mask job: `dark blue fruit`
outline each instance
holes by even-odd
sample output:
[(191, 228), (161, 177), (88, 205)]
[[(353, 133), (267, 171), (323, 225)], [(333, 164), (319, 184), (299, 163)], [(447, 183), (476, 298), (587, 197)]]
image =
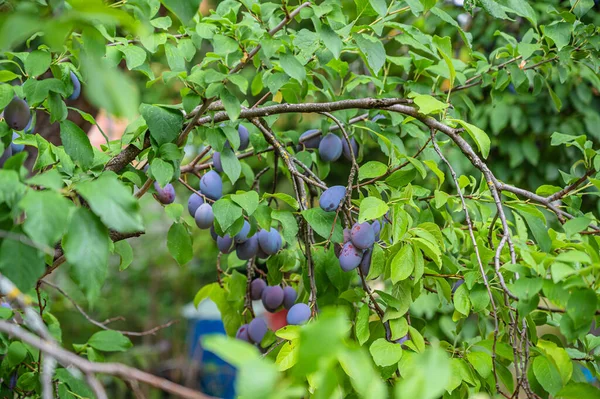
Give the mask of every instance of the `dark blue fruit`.
[(262, 230), (257, 234), (260, 247), (266, 255), (271, 255), (277, 253), (281, 249), (282, 241), (281, 237), (279, 233), (275, 228), (271, 228), (270, 231)]
[(33, 133), (34, 127), (35, 129), (35, 125), (33, 122), (33, 118), (30, 118), (29, 122), (28, 123), (24, 129), (24, 132), (27, 133)]
[(13, 155), (11, 146), (10, 146), (6, 148), (0, 157), (0, 167), (2, 167), (6, 161), (7, 160)]
[(289, 286), (287, 286), (283, 289), (284, 293), (284, 299), (283, 304), (285, 309), (289, 309), (294, 305), (297, 298), (297, 293), (295, 289)]
[(27, 102), (15, 96), (8, 105), (4, 108), (4, 118), (6, 122), (11, 129), (19, 131), (23, 130), (27, 126), (31, 119), (31, 115), (29, 107)]
[(368, 249), (373, 245), (375, 240), (375, 236), (373, 228), (368, 222), (364, 222), (360, 224), (356, 223), (353, 227), (351, 233), (351, 242), (359, 249)]
[(249, 323), (248, 328), (248, 335), (252, 342), (259, 344), (262, 340), (266, 334), (268, 330), (266, 323), (262, 318), (255, 318)]
[(265, 281), (259, 278), (257, 278), (251, 282), (250, 291), (250, 295), (252, 300), (257, 300), (261, 299), (262, 294), (267, 285)]
[(303, 303), (299, 303), (292, 306), (289, 310), (286, 319), (288, 324), (293, 325), (300, 325), (306, 323), (310, 319), (311, 313), (309, 306)]
[(238, 150), (242, 151), (249, 147), (249, 133), (248, 129), (244, 126), (240, 124), (238, 127), (238, 131), (240, 142), (240, 144)]
[(355, 159), (358, 155), (358, 145), (354, 137), (350, 138), (350, 142), (353, 153), (351, 155), (350, 150), (350, 148), (347, 143), (348, 142), (344, 139), (346, 138), (342, 139), (342, 144), (343, 154), (346, 159), (351, 161), (352, 160), (352, 156), (353, 154)]
[(188, 211), (191, 216), (194, 217), (197, 209), (204, 203), (204, 199), (199, 195), (195, 193), (192, 193), (188, 200)]
[(159, 182), (154, 182), (154, 188), (156, 191), (155, 198), (161, 203), (166, 205), (174, 202), (175, 198), (175, 191), (173, 186), (169, 183), (162, 189), (158, 183)]
[(236, 234), (234, 238), (236, 243), (240, 243), (244, 242), (248, 239), (248, 235), (251, 229), (251, 227), (248, 221), (244, 220), (243, 226), (241, 230)]
[(75, 74), (73, 73), (75, 72), (70, 71), (70, 76), (73, 86), (73, 90), (72, 94), (67, 98), (70, 100), (75, 100), (79, 98), (81, 91), (81, 85), (79, 80)]
[(361, 271), (365, 277), (368, 276), (370, 269), (372, 256), (372, 252), (373, 252), (372, 248), (370, 248), (364, 252), (362, 259), (359, 266)]
[(266, 259), (270, 256), (269, 255), (265, 253), (259, 245), (257, 253), (257, 257), (261, 259)]
[(409, 335), (407, 334), (394, 342), (397, 342), (395, 343), (402, 344), (409, 340)]
[(222, 173), (223, 171), (221, 160), (221, 153), (219, 152), (214, 152), (212, 157), (213, 165), (214, 168), (217, 172)]
[[(25, 147), (25, 145), (23, 144), (16, 144), (13, 142), (12, 141), (10, 147), (11, 145), (12, 151), (13, 153), (17, 153), (23, 151)], [(20, 138), (19, 134), (13, 131), (12, 135), (12, 139), (13, 141), (16, 139)]]
[(453, 293), (455, 293), (458, 288), (464, 283), (464, 280), (462, 279), (458, 280), (453, 284), (451, 291)]
[(346, 194), (346, 186), (332, 186), (323, 192), (319, 200), (319, 204), (321, 208), (325, 211), (330, 212), (335, 211), (343, 200)]
[(322, 139), (319, 145), (319, 154), (321, 159), (326, 162), (331, 162), (335, 161), (341, 157), (342, 151), (342, 142), (340, 138), (334, 134), (329, 133)]
[(214, 228), (214, 226), (213, 224), (210, 228), (210, 234), (212, 239), (216, 242), (218, 238), (218, 236)]
[(243, 324), (238, 330), (236, 334), (236, 338), (247, 342), (250, 342), (250, 338), (248, 332), (248, 324)]
[(317, 129), (311, 129), (306, 131), (300, 136), (299, 140), (299, 144), (296, 150), (300, 151), (304, 148), (312, 148), (314, 149), (318, 148), (320, 143), (322, 139), (322, 135), (320, 134), (310, 138), (306, 137), (320, 131)]
[(386, 117), (385, 116), (381, 114), (378, 114), (374, 116), (371, 121), (373, 122), (377, 122), (377, 121), (382, 119), (386, 119)]
[(343, 243), (350, 241), (351, 237), (351, 229), (345, 228), (343, 231)]
[(234, 248), (234, 244), (233, 240), (229, 235), (225, 235), (224, 237), (219, 236), (217, 239), (217, 246), (220, 251), (225, 254), (228, 254), (232, 252)]
[(236, 245), (236, 253), (238, 258), (242, 260), (249, 260), (255, 256), (256, 256), (259, 247), (258, 240), (256, 236), (252, 236), (247, 240), (243, 242)]
[(371, 223), (375, 236), (375, 240), (379, 240), (382, 226), (382, 223), (378, 220), (376, 220)]
[(276, 311), (283, 303), (284, 295), (283, 289), (279, 286), (267, 286), (263, 291), (261, 298), (264, 308), (268, 311), (272, 313)]
[(197, 209), (194, 215), (195, 221), (197, 226), (202, 229), (208, 229), (212, 227), (214, 219), (214, 214), (211, 205), (206, 203), (202, 203)]
[(339, 258), (340, 266), (343, 270), (347, 272), (352, 270), (359, 266), (362, 259), (363, 255), (362, 251), (358, 250), (351, 242), (347, 242), (342, 248)]
[(211, 170), (203, 176), (200, 181), (200, 192), (209, 198), (215, 200), (215, 201), (221, 198), (222, 195), (223, 185), (221, 178), (217, 172)]

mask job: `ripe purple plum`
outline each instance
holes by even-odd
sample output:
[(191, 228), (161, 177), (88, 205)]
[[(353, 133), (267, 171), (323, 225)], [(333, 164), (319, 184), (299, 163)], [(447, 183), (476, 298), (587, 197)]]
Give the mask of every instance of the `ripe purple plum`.
[(321, 195), (319, 200), (319, 204), (321, 208), (325, 211), (330, 212), (335, 211), (343, 200), (346, 194), (346, 187), (339, 185), (337, 186), (333, 186), (324, 191)]
[(289, 286), (287, 286), (283, 289), (284, 295), (284, 299), (283, 304), (285, 309), (289, 309), (294, 305), (297, 298), (297, 293), (295, 289)]
[(251, 341), (258, 344), (262, 341), (268, 330), (266, 323), (262, 318), (255, 318), (249, 323), (248, 328), (248, 335)]
[(212, 239), (216, 242), (218, 238), (218, 234), (217, 234), (213, 224), (210, 228), (210, 234)]
[(252, 300), (257, 300), (261, 299), (263, 291), (267, 286), (266, 282), (260, 278), (256, 278), (258, 279), (254, 279), (251, 283), (250, 290), (250, 295)]
[(376, 220), (371, 223), (375, 236), (375, 241), (379, 240), (382, 226), (382, 223), (378, 220)]
[(204, 199), (199, 195), (195, 193), (192, 193), (188, 200), (188, 211), (191, 216), (194, 217), (197, 210), (203, 203), (204, 205)]
[(2, 167), (7, 160), (13, 155), (12, 148), (11, 146), (10, 146), (6, 148), (0, 157), (0, 167)]
[(72, 82), (73, 86), (73, 90), (72, 94), (67, 98), (70, 100), (75, 100), (79, 98), (81, 91), (81, 84), (78, 78), (74, 72), (70, 71), (70, 78)]
[(351, 236), (351, 241), (357, 249), (368, 249), (373, 245), (375, 240), (375, 236), (373, 228), (367, 221), (362, 223), (357, 223), (352, 227)]
[(197, 226), (201, 229), (208, 229), (213, 226), (214, 218), (214, 214), (211, 205), (206, 203), (204, 203), (198, 207), (194, 215), (195, 221)]
[(356, 248), (351, 242), (347, 242), (342, 248), (339, 258), (340, 266), (343, 270), (347, 272), (352, 270), (359, 266), (362, 259), (363, 255), (362, 251)]
[(287, 323), (291, 325), (300, 325), (305, 323), (309, 320), (311, 315), (311, 311), (309, 306), (303, 303), (299, 303), (294, 305), (290, 308), (286, 317)]
[(378, 114), (374, 116), (371, 120), (371, 121), (375, 123), (376, 122), (379, 120), (386, 119), (386, 117), (385, 116), (381, 114)]
[(243, 226), (241, 230), (236, 234), (234, 238), (236, 243), (242, 243), (248, 240), (248, 235), (251, 229), (251, 225), (248, 221), (244, 220)]
[(158, 183), (159, 182), (154, 182), (154, 188), (156, 191), (155, 197), (161, 204), (167, 205), (173, 203), (175, 199), (175, 191), (173, 186), (169, 183), (162, 189)]
[(326, 162), (333, 162), (339, 159), (342, 153), (342, 142), (340, 138), (336, 135), (332, 133), (329, 133), (322, 139), (319, 145), (319, 154), (321, 159)]
[(346, 227), (343, 231), (343, 243), (350, 241), (351, 237), (351, 229), (347, 228)]
[(453, 293), (455, 293), (458, 288), (463, 284), (464, 284), (464, 280), (463, 279), (459, 279), (461, 280), (457, 280), (452, 286), (451, 291)]
[(216, 171), (220, 173), (224, 172), (223, 171), (221, 160), (221, 153), (219, 152), (214, 152), (212, 156), (213, 166)]
[(238, 150), (242, 151), (248, 148), (249, 144), (249, 133), (248, 129), (244, 126), (240, 124), (238, 127), (238, 131), (240, 142), (240, 144)]
[(359, 266), (361, 271), (365, 277), (368, 276), (370, 270), (372, 255), (373, 250), (374, 249), (370, 248), (364, 252), (362, 259)]
[(225, 254), (228, 254), (232, 252), (234, 248), (234, 242), (232, 238), (228, 235), (226, 234), (225, 236), (221, 237), (222, 236), (217, 237), (217, 246), (220, 251)]
[(306, 137), (312, 135), (320, 131), (317, 129), (311, 129), (306, 131), (301, 135), (299, 139), (299, 143), (297, 147), (297, 151), (301, 151), (304, 148), (308, 148), (317, 149), (322, 139), (322, 135), (320, 134), (313, 137), (308, 138)]
[(258, 239), (256, 236), (252, 236), (247, 240), (243, 242), (236, 245), (236, 253), (238, 258), (242, 260), (249, 260), (257, 254), (259, 246)]
[(262, 303), (265, 309), (273, 314), (283, 303), (284, 295), (283, 289), (279, 286), (267, 286), (263, 291), (261, 298), (262, 299)]
[(342, 147), (343, 151), (342, 151), (345, 158), (350, 161), (352, 160), (352, 155), (354, 155), (354, 158), (358, 157), (358, 145), (354, 137), (350, 138), (350, 142), (352, 150), (352, 154), (350, 151), (350, 148), (344, 137), (342, 140)]
[(243, 324), (238, 330), (236, 333), (236, 338), (247, 342), (251, 342), (250, 339), (248, 332), (248, 324)]
[(282, 240), (280, 234), (275, 228), (271, 228), (270, 231), (262, 230), (257, 234), (260, 247), (265, 254), (270, 255), (277, 253), (281, 248), (282, 244)]
[[(25, 145), (23, 144), (16, 144), (13, 142), (12, 141), (10, 145), (12, 149), (13, 154), (14, 153), (17, 153), (23, 151), (25, 147)], [(12, 135), (12, 139), (13, 141), (16, 139), (20, 138), (20, 135), (17, 133), (13, 131)]]
[(204, 174), (200, 180), (200, 192), (209, 198), (216, 201), (221, 198), (222, 194), (223, 186), (222, 180), (218, 173), (212, 170)]
[(15, 96), (8, 105), (4, 108), (4, 118), (9, 127), (14, 130), (20, 131), (26, 128), (31, 119), (31, 115), (30, 111), (29, 106), (26, 101)]

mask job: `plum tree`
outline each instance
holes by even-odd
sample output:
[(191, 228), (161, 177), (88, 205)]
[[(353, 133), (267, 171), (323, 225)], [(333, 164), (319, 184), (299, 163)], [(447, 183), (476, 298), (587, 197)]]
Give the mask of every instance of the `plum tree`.
[(363, 252), (359, 249), (354, 246), (352, 242), (348, 242), (343, 245), (341, 252), (339, 256), (339, 262), (340, 266), (343, 270), (347, 272), (352, 270), (359, 266), (361, 262), (363, 256)]
[(81, 91), (81, 84), (78, 78), (74, 72), (70, 70), (70, 78), (73, 86), (73, 90), (72, 94), (67, 98), (70, 100), (76, 100), (79, 98)]
[(333, 162), (339, 159), (342, 153), (342, 140), (336, 135), (332, 133), (329, 133), (322, 139), (319, 145), (319, 155), (322, 160), (326, 162)]
[(321, 133), (317, 135), (320, 131), (317, 129), (310, 129), (301, 134), (297, 148), (298, 151), (300, 151), (304, 148), (315, 149), (319, 148), (320, 143), (322, 139)]
[(276, 228), (272, 228), (268, 231), (263, 229), (258, 232), (258, 242), (262, 250), (265, 254), (270, 255), (277, 253), (281, 249), (282, 241), (281, 236)]
[(246, 240), (240, 243), (236, 244), (236, 253), (239, 259), (245, 260), (249, 260), (256, 256), (259, 248), (259, 242), (257, 237), (258, 236), (254, 235)]
[(265, 281), (259, 278), (255, 279), (251, 282), (251, 291), (250, 295), (252, 300), (260, 300), (262, 296), (263, 291), (267, 286), (267, 285)]
[(370, 223), (366, 222), (354, 224), (351, 230), (351, 241), (357, 249), (366, 249), (372, 247), (375, 241), (375, 235), (374, 230)]
[(304, 303), (297, 303), (290, 308), (286, 317), (287, 323), (291, 325), (300, 325), (306, 323), (310, 319), (311, 313), (310, 307)]
[(346, 195), (346, 187), (342, 186), (332, 186), (325, 190), (321, 195), (319, 199), (319, 204), (321, 208), (325, 211), (330, 212), (335, 211), (340, 205), (344, 199)]
[(158, 201), (163, 204), (166, 205), (173, 203), (175, 200), (175, 190), (172, 184), (168, 183), (165, 187), (160, 187), (158, 182), (154, 182), (155, 196)]
[(254, 318), (248, 325), (248, 335), (251, 341), (258, 344), (262, 341), (268, 330), (266, 323), (262, 318)]
[[(353, 154), (355, 158), (356, 157), (358, 156), (358, 144), (353, 136), (352, 138), (351, 136), (350, 141), (351, 147), (350, 147), (345, 139), (342, 139), (342, 152), (344, 156), (347, 160), (352, 160), (352, 156)], [(349, 149), (352, 148), (352, 153)]]
[(30, 111), (29, 106), (26, 101), (20, 98), (15, 96), (5, 108), (4, 111), (4, 117), (6, 122), (10, 128), (16, 130), (20, 131), (25, 129), (31, 120), (31, 115)]
[(199, 195), (195, 193), (192, 193), (189, 198), (188, 201), (188, 211), (190, 215), (190, 216), (195, 217), (196, 211), (203, 203), (204, 205), (204, 199)]
[(215, 151), (212, 156), (213, 164), (214, 169), (218, 172), (223, 174), (223, 170), (221, 160), (221, 153)]
[(285, 309), (289, 309), (294, 305), (297, 298), (297, 291), (293, 288), (289, 286), (287, 286), (283, 288), (284, 296), (283, 304)]
[(209, 229), (213, 226), (214, 216), (213, 210), (211, 205), (207, 203), (201, 203), (197, 208), (194, 214), (194, 218), (197, 226), (201, 229)]
[(264, 308), (268, 311), (273, 313), (283, 304), (284, 296), (283, 289), (279, 286), (268, 286), (264, 288), (261, 298)]
[(211, 170), (202, 176), (200, 180), (200, 192), (207, 197), (213, 200), (217, 200), (221, 198), (223, 190), (223, 185), (222, 180), (218, 173)]

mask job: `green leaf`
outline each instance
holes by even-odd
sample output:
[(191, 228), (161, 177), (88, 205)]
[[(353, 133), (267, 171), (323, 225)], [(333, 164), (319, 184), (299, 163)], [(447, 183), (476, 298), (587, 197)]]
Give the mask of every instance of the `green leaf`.
[(6, 353), (6, 365), (10, 368), (15, 366), (23, 362), (27, 356), (28, 351), (26, 346), (22, 343), (17, 341), (10, 342), (10, 344)]
[(458, 288), (454, 294), (453, 299), (455, 310), (464, 315), (467, 316), (469, 315), (471, 306), (471, 302), (469, 297), (469, 293), (465, 284), (461, 284)]
[(120, 256), (121, 262), (120, 260), (119, 270), (122, 271), (128, 268), (131, 263), (132, 263), (133, 259), (133, 250), (130, 244), (126, 240), (122, 240), (114, 243), (114, 252)]
[(355, 331), (356, 337), (360, 345), (363, 345), (369, 338), (370, 334), (369, 325), (369, 321), (370, 311), (369, 306), (363, 305), (358, 313), (355, 325)]
[(233, 94), (225, 88), (221, 92), (220, 97), (224, 107), (231, 121), (236, 121), (240, 115), (241, 109), (241, 105), (239, 99)]
[(571, 33), (573, 29), (573, 24), (566, 22), (556, 22), (552, 24), (544, 27), (544, 34), (553, 41), (559, 51), (560, 50), (567, 45), (568, 45), (571, 39)]
[(191, 234), (187, 230), (184, 224), (180, 223), (174, 223), (168, 231), (167, 240), (167, 246), (170, 253), (177, 262), (181, 266), (189, 262), (193, 257), (193, 247)]
[(495, 1), (493, 0), (480, 0), (481, 2), (481, 6), (491, 15), (496, 18), (503, 19), (510, 19), (506, 14), (502, 6)]
[(302, 211), (302, 215), (316, 233), (325, 239), (329, 238), (335, 219), (335, 227), (333, 230), (332, 241), (339, 243), (343, 241), (343, 231), (339, 216), (336, 221), (335, 212), (326, 212), (319, 207), (315, 207)]
[(362, 223), (369, 220), (373, 220), (378, 218), (386, 214), (389, 209), (388, 205), (380, 199), (375, 197), (367, 197), (362, 200), (360, 205), (359, 212), (358, 222)]
[(568, 237), (570, 237), (573, 235), (585, 230), (591, 224), (591, 220), (586, 217), (577, 217), (566, 222), (563, 226), (563, 228)]
[(74, 204), (58, 193), (53, 191), (37, 191), (29, 190), (20, 203), (20, 207), (25, 211), (26, 217), (24, 225), (24, 230), (29, 236), (33, 240), (41, 244), (51, 247), (61, 238), (66, 228), (73, 205)]
[(239, 179), (241, 172), (241, 165), (239, 160), (233, 151), (229, 148), (225, 148), (221, 153), (221, 161), (223, 170), (233, 184)]
[(450, 120), (459, 124), (464, 127), (467, 132), (475, 142), (477, 146), (482, 154), (484, 158), (487, 158), (490, 150), (491, 142), (487, 134), (482, 130), (476, 126), (468, 123), (464, 121), (457, 119), (450, 119)]
[(235, 223), (238, 219), (242, 217), (242, 208), (235, 203), (231, 200), (226, 198), (222, 198), (214, 203), (212, 208), (214, 213), (215, 218), (224, 232)]
[(575, 399), (592, 398), (596, 398), (600, 397), (600, 389), (599, 389), (588, 383), (576, 382), (572, 382), (566, 386), (556, 393), (555, 398), (558, 399)]
[(579, 289), (574, 291), (573, 291), (569, 297), (566, 309), (567, 313), (572, 320), (575, 328), (578, 328), (589, 324), (594, 317), (597, 306), (597, 295), (592, 289)]
[(116, 178), (115, 174), (109, 173), (104, 173), (96, 180), (79, 183), (76, 187), (77, 191), (85, 198), (93, 212), (100, 217), (104, 224), (117, 231), (125, 233), (130, 232), (134, 232), (143, 230), (143, 226), (139, 209), (139, 203), (133, 196), (128, 188)]
[(201, 0), (188, 0), (184, 1), (178, 0), (161, 0), (161, 3), (170, 11), (176, 15), (181, 22), (185, 25), (189, 24), (196, 14), (198, 13)]
[(297, 200), (288, 194), (284, 193), (277, 193), (277, 192), (272, 194), (270, 193), (264, 193), (263, 195), (263, 199), (266, 198), (270, 198), (272, 197), (280, 200), (284, 202), (294, 209), (294, 210), (298, 210), (299, 208), (299, 204)]
[(373, 342), (369, 348), (369, 351), (376, 365), (383, 367), (393, 365), (399, 362), (402, 356), (402, 350), (401, 345), (394, 343), (390, 342), (383, 338), (379, 338)]
[(376, 11), (378, 15), (382, 17), (386, 15), (387, 9), (387, 5), (385, 0), (369, 0), (369, 2), (372, 8)]
[(390, 267), (391, 279), (394, 284), (400, 281), (407, 279), (412, 273), (414, 269), (414, 254), (412, 245), (408, 244), (403, 246), (396, 254), (393, 258)]
[(288, 211), (272, 210), (272, 218), (276, 220), (280, 221), (283, 229), (282, 234), (285, 241), (290, 244), (294, 244), (297, 240), (298, 232), (298, 225), (296, 219), (292, 213)]
[(590, 9), (594, 7), (596, 1), (592, 0), (570, 0), (570, 3), (573, 8), (573, 13), (579, 18), (583, 17)]
[(40, 251), (26, 244), (21, 240), (14, 238), (23, 236), (23, 234), (19, 229), (15, 228), (11, 231), (12, 237), (8, 238), (4, 238), (0, 246), (0, 272), (9, 279), (22, 291), (26, 292), (33, 288), (38, 280), (45, 271), (43, 255)]
[(88, 340), (87, 344), (95, 349), (105, 352), (124, 352), (133, 346), (130, 340), (120, 332), (112, 330), (104, 330), (96, 333)]
[(129, 70), (133, 70), (138, 67), (142, 65), (146, 60), (146, 52), (140, 47), (131, 44), (118, 48), (124, 54), (126, 61), (126, 65)]
[(152, 159), (150, 166), (150, 170), (153, 177), (160, 186), (164, 188), (173, 178), (174, 171), (173, 164), (166, 162), (159, 158)]
[(373, 37), (366, 34), (353, 34), (353, 38), (357, 45), (362, 55), (366, 60), (368, 66), (372, 69), (374, 74), (377, 75), (385, 63), (386, 59), (386, 53), (383, 44), (379, 38)]
[(147, 104), (142, 104), (140, 107), (140, 111), (150, 131), (152, 138), (156, 141), (159, 146), (165, 143), (173, 142), (179, 135), (183, 126), (183, 116), (180, 111), (169, 109)]
[[(536, 14), (534, 10), (529, 3), (524, 1), (518, 0), (508, 0), (507, 2), (508, 12), (512, 12), (527, 19), (535, 26), (537, 25), (537, 19)], [(593, 3), (593, 0), (584, 0), (589, 1)], [(571, 1), (577, 1), (573, 0)]]
[(259, 198), (258, 194), (254, 191), (247, 191), (249, 192), (244, 192), (236, 194), (231, 194), (231, 200), (241, 207), (249, 216), (253, 214), (256, 210), (259, 202)]
[(0, 84), (0, 109), (4, 109), (11, 101), (13, 99), (14, 93), (12, 86), (7, 84)]
[(370, 161), (360, 166), (359, 171), (359, 180), (363, 180), (382, 176), (386, 173), (388, 169), (386, 165), (380, 162), (376, 161)]
[(67, 261), (72, 266), (70, 272), (78, 283), (87, 293), (88, 298), (93, 299), (98, 297), (102, 285), (106, 279), (109, 247), (109, 240), (108, 231), (99, 218), (85, 208), (78, 208), (71, 217), (71, 221), (62, 243)]
[(414, 99), (415, 104), (419, 107), (419, 111), (424, 114), (430, 114), (435, 112), (439, 112), (447, 108), (448, 104), (440, 101), (429, 95), (417, 95)]
[(544, 389), (553, 396), (562, 388), (561, 376), (553, 363), (544, 356), (536, 356), (533, 362), (533, 371), (537, 380)]
[(50, 53), (46, 51), (37, 50), (30, 52), (25, 60), (24, 64), (26, 73), (30, 76), (37, 76), (41, 75), (47, 71), (50, 66), (52, 59)]
[(60, 136), (66, 153), (77, 163), (84, 169), (88, 169), (92, 166), (94, 159), (94, 152), (92, 146), (88, 137), (82, 129), (78, 125), (68, 120), (66, 120), (60, 123)]
[(401, 361), (399, 367), (402, 372), (403, 378), (397, 382), (395, 389), (396, 398), (405, 398), (436, 399), (443, 396), (446, 387), (450, 381), (451, 375), (451, 365), (447, 355), (443, 350), (436, 347), (428, 347), (424, 353), (411, 356), (404, 356)]
[(519, 213), (525, 220), (534, 237), (535, 240), (542, 250), (543, 251), (549, 253), (552, 247), (552, 241), (548, 233), (548, 230), (545, 224), (538, 218), (527, 212), (523, 211), (519, 211)]
[(301, 83), (305, 80), (306, 76), (305, 66), (293, 55), (287, 53), (280, 56), (280, 64), (284, 72), (289, 76), (294, 79)]

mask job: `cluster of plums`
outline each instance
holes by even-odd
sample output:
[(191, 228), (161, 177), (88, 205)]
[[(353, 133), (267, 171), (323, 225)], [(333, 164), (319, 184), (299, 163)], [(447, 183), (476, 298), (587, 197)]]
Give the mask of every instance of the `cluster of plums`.
[[(309, 306), (303, 303), (295, 303), (297, 298), (297, 293), (295, 289), (289, 286), (283, 288), (279, 285), (275, 286), (268, 286), (264, 280), (259, 278), (252, 281), (250, 287), (250, 296), (252, 300), (261, 300), (263, 305), (266, 310), (272, 313), (276, 312), (282, 307), (288, 310), (286, 319), (288, 324), (293, 325), (300, 325), (305, 323), (309, 320), (311, 313)], [(262, 318), (255, 318), (250, 323), (242, 325), (238, 330), (236, 334), (236, 338), (255, 344), (259, 344), (268, 330), (266, 323)]]
[(323, 137), (320, 135), (315, 135), (320, 131), (315, 129), (311, 129), (302, 134), (299, 139), (298, 152), (304, 148), (318, 149), (320, 158), (326, 162), (333, 162), (338, 160), (343, 154), (346, 159), (351, 160), (353, 152), (355, 157), (358, 153), (358, 144), (354, 138), (350, 138), (350, 143), (352, 147), (352, 153), (351, 152), (346, 140), (339, 137), (333, 133), (329, 133)]
[[(14, 140), (21, 137), (16, 131), (23, 131), (26, 133), (32, 133), (34, 128), (32, 115), (27, 101), (15, 96), (5, 108), (3, 112), (4, 119), (8, 126), (13, 129), (11, 145), (4, 151), (0, 157), (0, 167), (3, 166), (4, 162), (13, 155), (24, 150), (24, 145), (14, 143)], [(73, 86), (73, 93), (67, 98), (70, 100), (75, 100), (80, 96), (81, 90), (81, 85), (79, 80), (75, 74), (71, 71), (70, 76)]]

